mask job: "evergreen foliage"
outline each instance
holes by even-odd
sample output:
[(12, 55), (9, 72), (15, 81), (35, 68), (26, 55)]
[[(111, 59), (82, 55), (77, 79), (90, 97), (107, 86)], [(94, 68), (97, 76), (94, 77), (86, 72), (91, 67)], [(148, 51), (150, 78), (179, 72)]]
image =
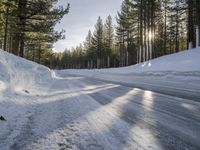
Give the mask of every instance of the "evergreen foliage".
[(52, 46), (57, 40), (65, 38), (63, 37), (64, 30), (59, 32), (53, 30), (57, 22), (58, 23), (69, 10), (69, 5), (67, 8), (59, 7), (55, 7), (55, 5), (58, 0), (0, 0), (0, 47), (7, 51), (15, 54), (46, 65), (51, 67), (60, 69), (67, 68), (86, 68), (90, 69), (97, 68), (104, 68), (126, 66), (150, 60), (154, 58), (184, 50), (188, 48), (194, 48), (200, 39), (196, 39), (196, 28), (200, 28), (200, 0), (123, 0), (121, 8), (117, 14), (116, 19), (117, 25), (114, 26), (113, 22), (113, 18), (109, 15), (105, 22), (99, 17), (97, 20), (94, 31), (89, 30), (84, 43), (76, 47), (61, 53), (52, 53)]
[(55, 25), (62, 19), (64, 15), (68, 13), (69, 9), (69, 4), (67, 8), (63, 8), (62, 6), (56, 7), (56, 2), (59, 0), (1, 0), (0, 3), (1, 12), (0, 13), (0, 23), (1, 27), (0, 32), (0, 40), (1, 48), (16, 55), (22, 56), (38, 62), (39, 63), (44, 63), (45, 65), (49, 64), (50, 60), (49, 59), (47, 63), (46, 57), (50, 55), (53, 43), (60, 39), (64, 38), (63, 33), (65, 31), (58, 31), (60, 32), (54, 30)]
[[(175, 53), (186, 49), (190, 46), (192, 48), (196, 46), (196, 40), (200, 40), (200, 39), (194, 39), (196, 38), (195, 34), (197, 25), (200, 29), (200, 4), (199, 0), (129, 0), (123, 0), (121, 7), (121, 9), (117, 14), (116, 20), (117, 24), (114, 31), (111, 17), (110, 15), (106, 21), (104, 27), (100, 17), (99, 17), (96, 25), (95, 30), (93, 35), (89, 34), (86, 39), (85, 46), (84, 48), (86, 52), (84, 56), (85, 61), (84, 64), (89, 64), (84, 66), (84, 68), (97, 68), (116, 67), (132, 65), (138, 63), (144, 62), (154, 58), (169, 54)], [(89, 47), (87, 43), (92, 43)]]

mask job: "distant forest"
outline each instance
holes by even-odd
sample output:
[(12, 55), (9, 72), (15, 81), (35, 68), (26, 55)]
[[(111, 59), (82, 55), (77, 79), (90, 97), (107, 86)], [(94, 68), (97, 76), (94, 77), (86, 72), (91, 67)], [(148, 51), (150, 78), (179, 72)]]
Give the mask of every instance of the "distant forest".
[[(52, 44), (63, 37), (63, 31), (59, 32), (54, 31), (55, 24), (61, 20), (64, 15), (68, 13), (70, 7), (64, 8), (62, 7), (54, 8), (55, 0), (5, 0), (0, 2), (0, 22), (1, 26), (0, 31), (0, 44), (2, 49), (20, 56), (45, 65), (55, 69), (66, 69), (70, 68), (79, 69), (85, 69), (119, 67), (128, 66), (150, 60), (154, 58), (188, 49), (195, 48), (198, 44), (200, 40), (198, 36), (200, 32), (200, 4), (200, 0), (123, 0), (121, 7), (117, 14), (116, 18), (109, 16), (104, 22), (100, 16), (97, 20), (94, 31), (89, 30), (84, 43), (70, 50), (66, 50), (61, 53), (54, 53), (52, 50)], [(116, 19), (117, 25), (115, 27), (112, 19)]]

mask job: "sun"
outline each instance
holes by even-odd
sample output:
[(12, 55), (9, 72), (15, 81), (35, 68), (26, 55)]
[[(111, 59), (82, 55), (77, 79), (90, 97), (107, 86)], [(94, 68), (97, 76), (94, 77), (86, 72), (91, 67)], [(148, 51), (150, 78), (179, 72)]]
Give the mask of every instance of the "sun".
[(153, 37), (152, 33), (150, 31), (148, 34), (149, 39), (151, 40)]

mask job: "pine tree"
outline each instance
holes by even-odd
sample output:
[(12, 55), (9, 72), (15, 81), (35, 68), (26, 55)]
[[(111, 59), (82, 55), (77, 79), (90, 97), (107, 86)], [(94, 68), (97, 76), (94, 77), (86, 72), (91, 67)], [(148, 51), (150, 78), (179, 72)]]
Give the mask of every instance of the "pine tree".
[(119, 50), (119, 63), (121, 64), (118, 64), (122, 67), (125, 66), (124, 52), (125, 48), (125, 32), (123, 27), (121, 21), (117, 19), (118, 21), (118, 26), (116, 28), (116, 41), (117, 39), (116, 43)]
[(94, 67), (93, 64), (93, 63), (95, 60), (94, 61), (95, 56), (93, 48), (92, 40), (93, 36), (92, 38), (92, 33), (90, 29), (88, 32), (88, 34), (84, 43), (84, 47), (87, 57), (87, 68), (90, 69)]
[(104, 29), (103, 22), (100, 16), (97, 21), (97, 23), (95, 27), (95, 30), (93, 36), (92, 42), (94, 46), (94, 50), (97, 56), (97, 64), (96, 62), (97, 68), (103, 68), (104, 66), (104, 56), (105, 52), (104, 41)]
[[(12, 25), (12, 29), (9, 29), (10, 35), (12, 36), (10, 42), (11, 40), (12, 46), (12, 52), (17, 55), (24, 56), (24, 48), (28, 40), (36, 40), (29, 36), (29, 35), (38, 34), (36, 33), (43, 34), (43, 39), (42, 37), (41, 41), (53, 42), (60, 38), (62, 33), (55, 32), (54, 29), (55, 24), (68, 12), (69, 8), (69, 6), (66, 8), (61, 7), (55, 8), (54, 5), (56, 1), (52, 0), (48, 1), (44, 0), (39, 1), (39, 0), (34, 1), (28, 0), (12, 0), (6, 3), (3, 5), (7, 6), (6, 12), (10, 12), (9, 13), (10, 18), (14, 18), (14, 22)], [(7, 43), (7, 38), (8, 34), (5, 34), (4, 39), (5, 43)], [(5, 12), (3, 13), (7, 16), (8, 16)], [(6, 46), (4, 43), (5, 47), (6, 49)]]
[(114, 43), (114, 30), (112, 21), (112, 17), (109, 15), (106, 21), (105, 28), (105, 50), (107, 58), (107, 67), (110, 67), (110, 61), (112, 54)]
[[(160, 0), (156, 1), (152, 0), (123, 0), (120, 11), (118, 12), (116, 17), (117, 25), (115, 29), (115, 35), (113, 32), (112, 23), (112, 19), (109, 15), (104, 25), (102, 20), (99, 16), (93, 36), (90, 30), (85, 41), (83, 51), (79, 46), (73, 49), (74, 52), (69, 52), (67, 56), (69, 67), (84, 68), (84, 67), (91, 68), (115, 67), (124, 66), (151, 60), (151, 59), (183, 50), (190, 44), (193, 49), (200, 39), (196, 39), (195, 30), (198, 25), (199, 28), (200, 20), (199, 0), (185, 0), (181, 1), (177, 0)], [(60, 61), (61, 64), (66, 61)]]
[(194, 27), (194, 7), (195, 5), (193, 0), (187, 0), (188, 10), (188, 18), (187, 16), (188, 20), (188, 48), (191, 49), (189, 48), (194, 48), (195, 46), (195, 36), (194, 32), (195, 34)]
[(118, 11), (117, 19), (118, 27), (116, 28), (117, 32), (117, 39), (119, 39), (121, 56), (121, 66), (129, 65), (129, 59), (128, 55), (133, 49), (132, 44), (133, 46), (133, 40), (132, 35), (133, 37), (134, 19), (133, 21), (134, 15), (133, 17), (132, 12), (133, 8), (132, 10), (131, 4), (132, 4), (130, 0), (124, 0), (121, 7), (121, 11), (119, 13)]
[(0, 1), (0, 10), (1, 8), (0, 15), (1, 16), (0, 19), (1, 29), (0, 29), (2, 48), (3, 49), (6, 51), (10, 51), (11, 53), (12, 43), (12, 31), (13, 33), (15, 26), (16, 28), (16, 18), (13, 17), (14, 13), (15, 15), (15, 10), (16, 4), (14, 0), (4, 0)]

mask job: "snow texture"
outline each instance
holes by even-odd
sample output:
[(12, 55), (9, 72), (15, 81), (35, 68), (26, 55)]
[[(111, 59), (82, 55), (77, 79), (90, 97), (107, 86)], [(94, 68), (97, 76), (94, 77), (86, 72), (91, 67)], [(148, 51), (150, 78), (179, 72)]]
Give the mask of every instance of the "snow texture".
[[(146, 150), (175, 149), (185, 150), (192, 149), (200, 150), (200, 104), (199, 100), (200, 82), (200, 49), (194, 49), (194, 50), (183, 52), (177, 54), (166, 56), (141, 64), (124, 68), (95, 70), (69, 70), (57, 71), (49, 70), (48, 68), (15, 56), (0, 50), (0, 116), (4, 117), (7, 121), (0, 121), (0, 150), (50, 150), (68, 150), (66, 149), (83, 150), (129, 150), (133, 149)], [(140, 87), (147, 90), (138, 89), (134, 87)]]

